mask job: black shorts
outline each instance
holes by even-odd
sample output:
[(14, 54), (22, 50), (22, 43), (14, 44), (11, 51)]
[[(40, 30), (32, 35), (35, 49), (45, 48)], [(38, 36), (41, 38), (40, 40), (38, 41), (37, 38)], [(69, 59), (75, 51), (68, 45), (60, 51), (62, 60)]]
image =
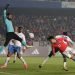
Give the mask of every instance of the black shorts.
[(21, 42), (22, 42), (22, 40), (18, 35), (13, 32), (7, 32), (6, 35), (6, 40), (4, 44), (4, 46), (7, 46), (10, 40), (12, 39), (17, 40)]

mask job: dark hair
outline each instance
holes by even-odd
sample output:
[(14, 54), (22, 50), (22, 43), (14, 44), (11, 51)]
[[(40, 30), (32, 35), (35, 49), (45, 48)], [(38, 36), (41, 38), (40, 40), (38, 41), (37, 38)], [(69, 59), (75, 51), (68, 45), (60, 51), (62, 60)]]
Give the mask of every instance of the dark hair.
[(18, 31), (19, 33), (22, 32), (23, 27), (19, 26), (21, 27), (18, 27)]
[(7, 13), (6, 15), (9, 20), (11, 20), (9, 17), (10, 14), (11, 16), (11, 13)]
[(67, 36), (68, 35), (67, 32), (62, 32), (64, 33), (62, 34)]
[(11, 14), (9, 12), (5, 14), (8, 16)]
[(54, 39), (54, 36), (48, 36), (47, 40), (50, 41), (48, 40)]

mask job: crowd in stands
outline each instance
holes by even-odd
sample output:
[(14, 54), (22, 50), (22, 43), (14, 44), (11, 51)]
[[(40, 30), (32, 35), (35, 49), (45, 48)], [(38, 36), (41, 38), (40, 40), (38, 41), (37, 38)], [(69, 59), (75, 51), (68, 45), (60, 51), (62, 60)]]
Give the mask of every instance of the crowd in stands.
[[(15, 17), (14, 15), (13, 21), (13, 25), (16, 26), (23, 26), (25, 35), (28, 29), (29, 31), (34, 33), (35, 37), (34, 40), (37, 41), (41, 40), (46, 41), (47, 36), (50, 35), (55, 35), (62, 34), (62, 32), (67, 31), (69, 36), (71, 37), (71, 40), (72, 38), (75, 42), (75, 16), (37, 16), (33, 15), (35, 16), (31, 15), (33, 16), (20, 15), (16, 15)], [(0, 23), (2, 25), (0, 25), (0, 34), (4, 32), (1, 30), (5, 28), (3, 28), (5, 26), (3, 25), (2, 24), (4, 23)], [(2, 29), (1, 28), (2, 27)]]
[(75, 2), (75, 0), (47, 0), (50, 1), (60, 1), (71, 2)]
[(74, 40), (75, 40), (74, 38), (75, 32), (75, 17), (73, 16), (31, 16), (19, 15), (18, 17), (18, 15), (14, 17), (13, 21), (14, 25), (20, 25), (21, 27), (21, 24), (24, 28), (24, 30), (25, 34), (27, 30), (29, 30), (35, 34), (35, 39), (33, 39), (37, 41), (41, 39), (43, 40), (46, 40), (47, 36), (50, 35), (55, 35), (62, 34), (62, 32), (67, 31), (70, 37)]
[(73, 2), (71, 1), (75, 2), (75, 0), (26, 0), (29, 1), (53, 1), (51, 2), (56, 1), (66, 1)]

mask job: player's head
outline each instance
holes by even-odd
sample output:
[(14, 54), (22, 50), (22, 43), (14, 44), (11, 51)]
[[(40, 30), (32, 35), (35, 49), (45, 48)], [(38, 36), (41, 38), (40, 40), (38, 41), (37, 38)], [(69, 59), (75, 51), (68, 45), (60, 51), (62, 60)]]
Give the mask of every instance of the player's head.
[(7, 18), (10, 20), (12, 20), (12, 14), (11, 13), (7, 13)]
[(23, 31), (23, 27), (19, 26), (21, 27), (18, 27), (18, 33), (21, 33)]
[(67, 36), (69, 34), (67, 32), (63, 32), (63, 35)]
[(56, 40), (54, 36), (50, 36), (46, 39), (52, 43), (56, 43)]

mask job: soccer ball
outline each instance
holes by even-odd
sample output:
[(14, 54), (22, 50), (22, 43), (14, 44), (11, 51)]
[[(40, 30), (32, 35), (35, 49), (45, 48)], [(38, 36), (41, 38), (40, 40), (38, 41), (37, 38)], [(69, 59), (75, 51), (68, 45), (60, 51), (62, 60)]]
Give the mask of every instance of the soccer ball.
[(29, 33), (30, 38), (33, 39), (34, 37), (34, 33)]

